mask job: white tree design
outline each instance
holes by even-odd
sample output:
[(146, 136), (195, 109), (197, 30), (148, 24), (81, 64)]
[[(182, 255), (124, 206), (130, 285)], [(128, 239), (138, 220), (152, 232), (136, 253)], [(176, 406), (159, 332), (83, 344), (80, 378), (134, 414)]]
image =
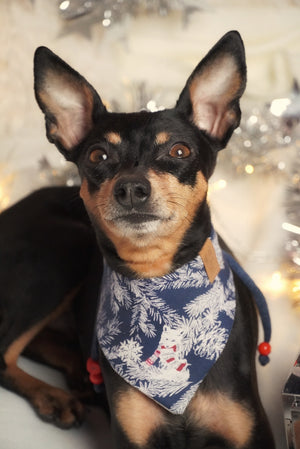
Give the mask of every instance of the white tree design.
[(107, 319), (106, 318), (106, 314), (102, 312), (101, 317), (101, 318), (98, 323), (97, 330), (97, 334), (99, 341), (100, 339), (103, 345), (108, 345), (112, 343), (117, 335), (121, 333), (120, 326), (121, 328), (121, 323), (115, 315), (111, 320)]
[[(111, 272), (102, 301), (108, 308), (99, 311), (99, 323), (98, 337), (103, 350), (117, 372), (147, 395), (156, 398), (176, 397), (173, 407), (176, 413), (184, 410), (201, 382), (198, 372), (192, 371), (196, 384), (191, 383), (190, 363), (195, 360), (199, 361), (206, 360), (205, 366), (210, 366), (220, 355), (228, 339), (230, 327), (233, 321), (235, 312), (235, 292), (232, 274), (220, 258), (220, 265), (223, 269), (222, 273), (223, 285), (220, 275), (210, 284), (200, 257), (196, 257), (193, 261), (181, 267), (174, 272), (159, 278), (130, 280), (117, 273)], [(147, 338), (153, 342), (160, 341), (150, 358), (145, 350)], [(229, 324), (229, 330), (223, 325), (224, 316)], [(171, 331), (164, 331), (167, 338), (162, 338), (163, 332), (168, 326)], [(178, 304), (174, 301), (174, 291), (179, 299)], [(124, 322), (126, 325), (126, 334), (122, 335)], [(218, 246), (216, 252), (219, 258), (221, 253)]]
[(136, 341), (133, 338), (122, 341), (118, 347), (118, 349), (116, 352), (117, 356), (119, 356), (122, 361), (126, 361), (128, 363), (133, 364), (140, 363), (143, 352), (143, 347)]

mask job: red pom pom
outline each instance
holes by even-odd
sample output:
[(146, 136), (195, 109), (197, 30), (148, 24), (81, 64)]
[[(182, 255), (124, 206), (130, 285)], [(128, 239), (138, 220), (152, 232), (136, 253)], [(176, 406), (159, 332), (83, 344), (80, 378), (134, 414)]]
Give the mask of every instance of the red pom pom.
[(99, 385), (103, 383), (103, 379), (101, 369), (98, 362), (94, 360), (91, 358), (90, 357), (87, 361), (86, 366), (87, 370), (89, 373), (89, 380), (95, 385)]
[(91, 374), (101, 373), (101, 369), (98, 362), (92, 359), (93, 358), (88, 358), (86, 366), (88, 372)]
[(103, 383), (103, 378), (101, 373), (95, 373), (97, 374), (92, 373), (91, 375), (90, 373), (89, 379), (91, 383), (95, 385), (99, 385)]
[(259, 353), (262, 355), (266, 356), (270, 354), (271, 350), (271, 345), (267, 342), (262, 342), (258, 347)]

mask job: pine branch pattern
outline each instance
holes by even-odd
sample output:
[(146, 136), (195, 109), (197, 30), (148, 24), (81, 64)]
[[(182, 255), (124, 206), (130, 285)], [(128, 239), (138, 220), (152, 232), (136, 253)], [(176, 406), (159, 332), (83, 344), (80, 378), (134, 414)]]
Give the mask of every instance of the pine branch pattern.
[(211, 237), (221, 269), (214, 282), (210, 283), (200, 256), (173, 272), (160, 278), (132, 280), (112, 271), (106, 265), (104, 272), (105, 287), (102, 291), (97, 322), (98, 341), (105, 355), (115, 370), (130, 383), (174, 413), (182, 413), (205, 376), (222, 352), (228, 340), (233, 323), (235, 311), (235, 291), (232, 273), (224, 261), (214, 231)]

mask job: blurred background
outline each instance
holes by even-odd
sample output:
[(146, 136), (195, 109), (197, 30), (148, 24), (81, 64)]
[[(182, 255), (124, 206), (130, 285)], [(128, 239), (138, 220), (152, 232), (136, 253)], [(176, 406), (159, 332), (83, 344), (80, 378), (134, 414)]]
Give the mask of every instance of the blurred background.
[[(174, 105), (189, 75), (200, 60), (222, 35), (233, 28), (240, 32), (245, 43), (248, 69), (248, 85), (242, 101), (243, 119), (226, 149), (219, 154), (218, 166), (210, 184), (210, 200), (214, 225), (267, 296), (273, 327), (271, 363), (263, 368), (258, 366), (260, 392), (275, 435), (278, 449), (286, 449), (285, 425), (288, 421), (288, 411), (284, 417), (282, 390), (300, 350), (300, 119), (300, 0), (138, 0), (0, 0), (0, 211), (31, 191), (44, 185), (73, 184), (78, 182), (75, 167), (64, 161), (57, 151), (46, 141), (43, 118), (34, 99), (33, 88), (32, 61), (36, 47), (46, 45), (87, 78), (112, 111), (131, 111), (145, 108), (151, 111)], [(110, 448), (108, 426), (101, 411), (90, 410), (86, 424), (80, 429), (63, 431), (39, 421), (25, 401), (0, 388), (0, 449), (33, 449), (42, 447), (84, 448)], [(54, 384), (63, 385), (63, 380), (58, 373), (21, 358), (20, 365), (30, 372)]]

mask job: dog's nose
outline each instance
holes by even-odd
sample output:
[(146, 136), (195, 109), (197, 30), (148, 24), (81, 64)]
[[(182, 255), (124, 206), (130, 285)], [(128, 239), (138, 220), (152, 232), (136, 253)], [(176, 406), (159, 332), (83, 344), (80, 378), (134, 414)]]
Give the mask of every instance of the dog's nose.
[(150, 196), (151, 192), (151, 185), (149, 181), (145, 178), (140, 178), (129, 176), (122, 176), (116, 183), (114, 189), (114, 196), (116, 200), (119, 204), (127, 209), (133, 209), (131, 208), (139, 209), (146, 203)]

